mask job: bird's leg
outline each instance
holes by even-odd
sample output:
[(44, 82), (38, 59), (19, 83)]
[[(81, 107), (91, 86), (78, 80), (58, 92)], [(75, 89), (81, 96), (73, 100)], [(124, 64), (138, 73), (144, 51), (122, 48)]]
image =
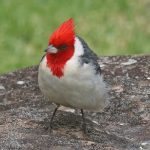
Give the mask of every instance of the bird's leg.
[(81, 110), (82, 118), (83, 121), (82, 126), (84, 133), (86, 133), (86, 125), (84, 113), (82, 108)]
[(53, 120), (55, 116), (56, 112), (60, 106), (61, 105), (57, 105), (57, 106), (54, 111), (51, 118), (49, 125), (49, 129), (51, 130), (52, 128)]

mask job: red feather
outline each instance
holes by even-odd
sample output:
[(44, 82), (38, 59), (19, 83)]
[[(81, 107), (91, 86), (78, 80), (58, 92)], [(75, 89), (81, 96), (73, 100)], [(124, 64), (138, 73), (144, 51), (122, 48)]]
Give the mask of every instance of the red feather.
[(74, 44), (75, 40), (74, 25), (73, 19), (69, 19), (69, 20), (65, 22), (55, 31), (54, 32), (50, 38), (49, 43), (50, 46), (51, 44), (56, 48), (62, 45), (66, 45), (67, 47), (66, 46), (65, 50), (57, 50), (59, 51), (55, 54), (49, 53), (46, 54), (47, 61), (47, 65), (50, 69), (52, 72), (52, 74), (60, 78), (60, 76), (61, 78), (64, 74), (63, 70), (66, 63), (73, 55), (74, 53)]
[(57, 30), (53, 32), (52, 36), (51, 36), (49, 41), (49, 45), (51, 44), (56, 47), (65, 43), (65, 44), (72, 45), (74, 44), (74, 39), (75, 35), (74, 30), (74, 22), (72, 18), (68, 20), (63, 23)]

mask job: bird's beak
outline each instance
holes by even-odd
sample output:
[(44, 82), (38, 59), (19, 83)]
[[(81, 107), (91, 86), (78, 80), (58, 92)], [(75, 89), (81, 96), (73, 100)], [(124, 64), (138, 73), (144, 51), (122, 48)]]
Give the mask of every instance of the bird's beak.
[(43, 50), (46, 52), (51, 53), (57, 53), (58, 51), (59, 50), (52, 45), (49, 45), (47, 49)]

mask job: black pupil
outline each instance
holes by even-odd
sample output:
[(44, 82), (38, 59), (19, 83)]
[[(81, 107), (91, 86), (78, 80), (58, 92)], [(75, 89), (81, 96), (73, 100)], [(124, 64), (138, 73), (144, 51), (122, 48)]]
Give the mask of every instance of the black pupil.
[(57, 47), (59, 50), (65, 50), (67, 47), (68, 46), (64, 44)]

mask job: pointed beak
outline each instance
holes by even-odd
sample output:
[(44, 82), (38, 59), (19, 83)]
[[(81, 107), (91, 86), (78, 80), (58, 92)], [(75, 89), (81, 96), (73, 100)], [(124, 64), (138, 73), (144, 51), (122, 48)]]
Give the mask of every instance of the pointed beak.
[(43, 51), (50, 53), (57, 53), (58, 51), (59, 50), (52, 45), (50, 45)]

